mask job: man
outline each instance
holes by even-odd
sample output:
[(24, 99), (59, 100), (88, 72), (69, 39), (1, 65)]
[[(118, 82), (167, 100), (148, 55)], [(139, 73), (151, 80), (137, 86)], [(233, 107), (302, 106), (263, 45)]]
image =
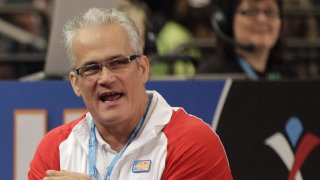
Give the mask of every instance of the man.
[(186, 113), (182, 108), (172, 108), (167, 103), (156, 91), (146, 91), (145, 86), (149, 73), (149, 62), (147, 57), (143, 55), (141, 40), (136, 26), (125, 14), (114, 9), (102, 9), (92, 8), (84, 14), (67, 23), (64, 31), (66, 44), (74, 69), (69, 76), (73, 89), (77, 96), (81, 96), (89, 112), (78, 119), (70, 123), (57, 128), (49, 132), (40, 143), (30, 166), (29, 179), (75, 179), (197, 179), (232, 179), (226, 155), (218, 136), (213, 132), (209, 126), (199, 119)]

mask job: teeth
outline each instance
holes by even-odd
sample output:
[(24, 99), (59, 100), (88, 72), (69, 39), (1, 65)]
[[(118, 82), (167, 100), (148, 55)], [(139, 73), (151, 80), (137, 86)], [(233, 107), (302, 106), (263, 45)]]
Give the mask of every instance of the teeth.
[(99, 99), (104, 102), (107, 101), (112, 101), (116, 100), (120, 98), (122, 94), (114, 92), (112, 93), (101, 94)]

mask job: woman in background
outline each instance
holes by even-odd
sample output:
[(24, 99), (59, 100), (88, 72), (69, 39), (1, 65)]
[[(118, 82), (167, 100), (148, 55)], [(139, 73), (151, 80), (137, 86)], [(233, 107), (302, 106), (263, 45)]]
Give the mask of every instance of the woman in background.
[[(223, 18), (212, 20), (217, 22), (216, 32), (217, 29), (223, 33), (218, 39), (216, 55), (214, 58), (203, 62), (198, 66), (197, 73), (243, 73), (250, 79), (257, 80), (261, 79), (276, 80), (294, 76), (294, 74), (289, 68), (282, 65), (281, 58), (281, 40), (283, 9), (282, 0), (217, 0), (216, 4), (219, 8), (219, 14), (224, 16)], [(229, 37), (229, 42), (224, 36)]]

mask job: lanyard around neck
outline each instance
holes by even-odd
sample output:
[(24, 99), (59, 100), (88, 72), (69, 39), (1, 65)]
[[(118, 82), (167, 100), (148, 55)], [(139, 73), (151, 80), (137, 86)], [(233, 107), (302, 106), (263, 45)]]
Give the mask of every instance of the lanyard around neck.
[(252, 68), (244, 59), (239, 57), (238, 60), (239, 63), (241, 67), (245, 73), (247, 75), (248, 75), (249, 78), (253, 80), (259, 80), (259, 76), (257, 74)]
[[(150, 99), (148, 95), (148, 101), (146, 109), (144, 114), (135, 128), (131, 134), (128, 141), (124, 147), (121, 150), (114, 158), (107, 169), (107, 171), (104, 177), (104, 180), (109, 180), (113, 169), (116, 163), (121, 157), (127, 148), (135, 138), (139, 132), (143, 124), (146, 115), (150, 105)], [(88, 148), (89, 148), (88, 156), (89, 168), (89, 174), (91, 178), (98, 179), (97, 176), (96, 159), (96, 155), (97, 139), (95, 133), (95, 125), (93, 119), (91, 125), (91, 130), (90, 135)]]

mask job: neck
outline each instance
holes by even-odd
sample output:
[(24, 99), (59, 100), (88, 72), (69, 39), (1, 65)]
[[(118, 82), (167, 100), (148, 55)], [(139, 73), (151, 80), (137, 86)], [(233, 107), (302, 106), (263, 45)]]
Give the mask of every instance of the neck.
[(142, 108), (137, 111), (138, 112), (135, 116), (135, 117), (125, 121), (121, 121), (120, 123), (110, 126), (105, 125), (96, 123), (96, 127), (100, 134), (103, 139), (110, 145), (112, 149), (118, 152), (126, 145), (132, 133), (142, 118), (144, 114), (147, 107), (147, 101), (145, 101), (141, 107)]
[(133, 125), (118, 125), (115, 127), (108, 127), (102, 126), (97, 124), (96, 127), (104, 141), (105, 141), (109, 144), (112, 149), (118, 152), (124, 147), (128, 140), (130, 136), (130, 135), (134, 128)]
[(269, 51), (262, 51), (248, 52), (241, 49), (237, 49), (236, 52), (249, 63), (251, 67), (258, 72), (260, 72), (262, 73), (266, 71), (267, 63), (268, 63)]

